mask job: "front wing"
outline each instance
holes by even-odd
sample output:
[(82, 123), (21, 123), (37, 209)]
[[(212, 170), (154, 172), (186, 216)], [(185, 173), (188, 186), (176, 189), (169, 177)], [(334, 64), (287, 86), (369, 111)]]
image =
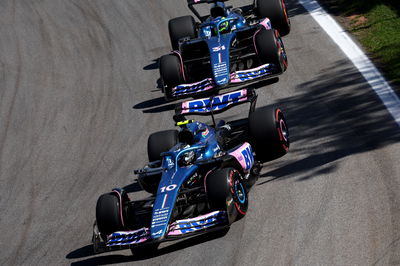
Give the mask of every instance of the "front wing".
[[(240, 71), (236, 71), (230, 74), (230, 86), (251, 82), (262, 79), (272, 78), (282, 73), (280, 70), (280, 67), (273, 64), (265, 64), (258, 67), (246, 70)], [(212, 78), (207, 78), (201, 81), (189, 84), (182, 84), (172, 88), (172, 94), (171, 94), (173, 98), (178, 98), (191, 96), (200, 93), (213, 90), (214, 89), (220, 88), (213, 82)]]
[(210, 213), (193, 218), (187, 219), (177, 220), (169, 225), (169, 230), (164, 239), (155, 241), (151, 238), (149, 228), (143, 228), (131, 231), (121, 231), (115, 232), (107, 236), (107, 239), (103, 240), (98, 230), (96, 225), (94, 226), (93, 237), (94, 252), (97, 253), (119, 249), (128, 248), (132, 245), (146, 244), (165, 241), (174, 240), (178, 238), (188, 237), (197, 234), (207, 232), (211, 229), (216, 229), (227, 225), (227, 216), (225, 211), (215, 211)]

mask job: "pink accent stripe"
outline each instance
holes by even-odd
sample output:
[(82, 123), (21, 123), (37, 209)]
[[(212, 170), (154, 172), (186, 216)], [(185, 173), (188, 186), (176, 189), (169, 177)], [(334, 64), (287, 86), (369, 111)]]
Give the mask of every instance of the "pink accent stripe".
[(179, 51), (171, 51), (176, 54), (177, 54), (180, 60), (180, 70), (183, 76), (184, 81), (186, 82), (186, 78), (183, 64), (183, 60), (181, 55)]
[(182, 102), (182, 113), (185, 113), (186, 111), (187, 110), (184, 110), (189, 108), (189, 101), (185, 101), (187, 102)]
[(240, 152), (249, 146), (249, 143), (245, 142), (244, 144), (235, 150), (229, 153), (229, 155), (231, 155), (235, 157), (242, 167), (244, 169), (246, 169), (246, 164), (245, 160)]
[(204, 179), (204, 188), (206, 193), (207, 193), (207, 189), (206, 182), (208, 175), (213, 171), (211, 170), (207, 172)]
[(271, 27), (270, 27), (268, 22), (269, 22), (271, 21), (267, 18), (265, 18), (262, 22), (258, 23), (261, 25), (267, 30), (271, 29)]
[(176, 87), (180, 86), (183, 87), (188, 87), (200, 84), (207, 81), (211, 82), (211, 78), (206, 78), (206, 79), (196, 82), (188, 84), (181, 84)]
[(122, 195), (116, 190), (111, 191), (115, 193), (118, 195), (120, 203), (119, 210), (120, 217), (121, 219), (122, 225), (124, 228), (124, 221), (122, 211)]
[(261, 29), (260, 29), (256, 31), (253, 36), (253, 44), (257, 55), (258, 55), (258, 51), (256, 46), (255, 39), (256, 35), (258, 34)]

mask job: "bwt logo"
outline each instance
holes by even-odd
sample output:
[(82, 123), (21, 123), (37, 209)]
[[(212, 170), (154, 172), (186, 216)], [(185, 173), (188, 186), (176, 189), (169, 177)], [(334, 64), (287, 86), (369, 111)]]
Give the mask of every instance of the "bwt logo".
[(228, 106), (229, 105), (239, 102), (239, 101), (242, 96), (242, 91), (238, 91), (240, 92), (236, 92), (228, 94), (216, 96), (213, 99), (212, 106), (210, 106), (210, 99), (207, 99), (195, 100), (188, 103), (189, 111), (190, 112), (199, 112), (220, 110)]
[(246, 170), (250, 169), (252, 166), (254, 162), (254, 158), (252, 152), (251, 146), (249, 145), (241, 151), (241, 153), (245, 161), (246, 166)]

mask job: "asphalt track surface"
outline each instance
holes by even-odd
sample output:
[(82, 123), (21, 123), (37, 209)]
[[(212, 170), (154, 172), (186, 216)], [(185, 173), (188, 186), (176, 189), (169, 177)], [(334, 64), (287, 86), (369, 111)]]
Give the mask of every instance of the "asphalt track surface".
[[(167, 29), (168, 19), (189, 13), (184, 1), (132, 0), (64, 1), (49, 0), (45, 1), (0, 1), (0, 265), (130, 264), (134, 265), (400, 265), (400, 129), (359, 73), (296, 0), (288, 0), (293, 31), (284, 40), (289, 58), (289, 68), (276, 84), (260, 84), (257, 89), (259, 95), (258, 106), (277, 103), (286, 113), (291, 132), (292, 147), (289, 155), (265, 165), (261, 176), (250, 195), (250, 208), (246, 217), (233, 225), (226, 235), (216, 234), (161, 245), (159, 252), (152, 257), (133, 257), (129, 250), (94, 255), (90, 244), (97, 197), (115, 187), (125, 186), (133, 198), (145, 196), (134, 180), (132, 170), (145, 165), (147, 136), (152, 132), (173, 127), (171, 116), (173, 104), (164, 102), (157, 88), (158, 69), (154, 60), (170, 50)], [(246, 107), (239, 107), (225, 115), (231, 117), (244, 111)]]

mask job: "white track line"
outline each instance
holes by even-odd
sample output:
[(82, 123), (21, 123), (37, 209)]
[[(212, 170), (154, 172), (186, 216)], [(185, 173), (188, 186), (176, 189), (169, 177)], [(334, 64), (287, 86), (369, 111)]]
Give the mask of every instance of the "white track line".
[(382, 101), (399, 126), (400, 126), (400, 102), (399, 98), (374, 65), (370, 60), (350, 37), (326, 11), (314, 0), (299, 0), (299, 3), (304, 6), (304, 7), (322, 28), (341, 49), (353, 63)]

